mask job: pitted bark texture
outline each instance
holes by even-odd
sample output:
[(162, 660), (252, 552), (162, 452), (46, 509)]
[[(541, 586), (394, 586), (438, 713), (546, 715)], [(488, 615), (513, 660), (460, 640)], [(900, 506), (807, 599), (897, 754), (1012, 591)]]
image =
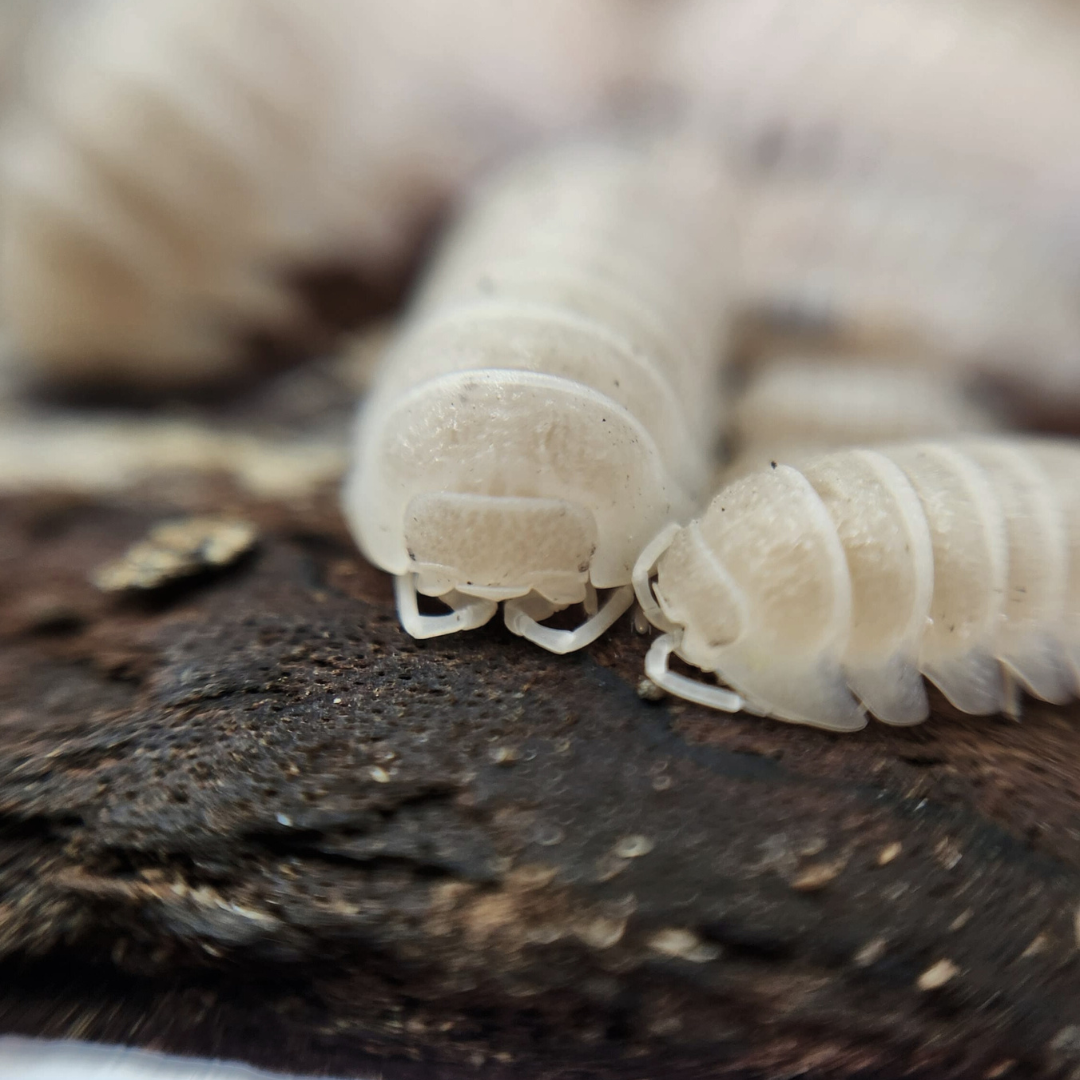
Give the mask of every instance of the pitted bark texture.
[[(411, 641), (397, 626), (388, 580), (362, 562), (334, 510), (332, 493), (299, 506), (261, 503), (206, 483), (179, 496), (166, 486), (109, 502), (23, 495), (0, 504), (0, 1030), (123, 1041), (188, 1053), (236, 1056), (278, 1068), (388, 1077), (928, 1077), (1080, 1076), (1080, 807), (1076, 712), (1030, 704), (1023, 723), (960, 716), (942, 704), (928, 725), (840, 736), (636, 696), (646, 642), (625, 621), (584, 655), (551, 657), (498, 627), (428, 642)], [(191, 512), (234, 514), (259, 528), (259, 550), (236, 568), (142, 599), (102, 595), (88, 576), (163, 519)]]

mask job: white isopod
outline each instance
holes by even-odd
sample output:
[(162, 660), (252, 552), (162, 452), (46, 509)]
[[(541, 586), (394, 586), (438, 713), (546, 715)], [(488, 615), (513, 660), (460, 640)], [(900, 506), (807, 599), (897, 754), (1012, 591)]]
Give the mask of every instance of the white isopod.
[[(565, 146), (519, 163), (482, 189), (443, 249), (396, 344), (388, 352), (358, 424), (354, 468), (345, 491), (344, 508), (361, 548), (372, 562), (397, 576), (399, 613), (407, 632), (421, 638), (483, 625), (504, 600), (509, 628), (558, 653), (581, 647), (601, 633), (632, 602), (631, 571), (641, 546), (667, 521), (687, 518), (707, 484), (720, 414), (719, 378), (728, 321), (726, 307), (732, 243), (728, 189), (721, 163), (711, 154), (677, 140), (646, 148), (606, 144)], [(539, 625), (551, 613), (579, 601), (593, 614), (576, 632)], [(416, 593), (441, 597), (453, 613), (427, 616), (417, 611)], [(595, 589), (617, 590), (597, 614)]]
[[(718, 494), (702, 517), (685, 528), (666, 528), (644, 551), (635, 569), (635, 591), (650, 621), (667, 631), (651, 647), (645, 666), (650, 679), (677, 695), (728, 711), (746, 711), (839, 731), (854, 731), (865, 725), (864, 709), (891, 724), (917, 724), (929, 714), (923, 674), (961, 711), (981, 715), (1014, 710), (1019, 686), (1044, 700), (1061, 704), (1077, 694), (1080, 665), (1080, 448), (1070, 442), (999, 437), (835, 451), (793, 467), (781, 464), (735, 481)], [(678, 675), (667, 667), (671, 652), (728, 683), (730, 690)]]

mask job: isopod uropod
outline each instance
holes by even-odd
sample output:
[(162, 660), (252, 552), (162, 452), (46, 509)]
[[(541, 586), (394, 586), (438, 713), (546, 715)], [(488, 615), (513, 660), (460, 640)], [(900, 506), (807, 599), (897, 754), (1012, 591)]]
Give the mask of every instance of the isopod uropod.
[[(741, 710), (840, 731), (856, 730), (865, 724), (864, 708), (888, 724), (918, 724), (929, 712), (921, 674), (933, 681), (956, 707), (973, 715), (1015, 710), (1019, 686), (1045, 701), (1062, 703), (1077, 694), (1080, 661), (1080, 449), (1064, 441), (986, 437), (837, 451), (808, 460), (798, 469), (782, 464), (742, 478), (720, 491), (701, 518), (684, 528), (668, 527), (644, 550), (635, 570), (635, 590), (650, 621), (668, 631), (653, 644), (645, 665), (650, 679), (677, 695), (731, 712)], [(733, 689), (709, 685), (668, 670), (672, 651), (694, 666), (716, 674)]]
[[(707, 483), (719, 409), (719, 376), (726, 331), (730, 233), (729, 200), (722, 165), (711, 153), (677, 140), (647, 146), (604, 144), (566, 146), (516, 164), (482, 190), (443, 248), (360, 413), (354, 467), (343, 496), (346, 515), (367, 558), (397, 576), (399, 612), (406, 631), (420, 638), (485, 624), (504, 600), (508, 627), (555, 652), (577, 649), (600, 634), (632, 601), (631, 570), (642, 545), (668, 521), (688, 517)], [(555, 611), (580, 601), (592, 615), (576, 632), (539, 625)], [(454, 611), (445, 615), (419, 614), (415, 593), (440, 597)], [(595, 589), (617, 589), (598, 614)]]

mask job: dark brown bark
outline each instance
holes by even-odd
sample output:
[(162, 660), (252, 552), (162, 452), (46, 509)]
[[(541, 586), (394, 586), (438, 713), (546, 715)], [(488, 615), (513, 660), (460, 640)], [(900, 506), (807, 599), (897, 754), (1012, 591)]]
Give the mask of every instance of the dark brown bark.
[[(1068, 1075), (1080, 1066), (1080, 796), (1075, 712), (1029, 703), (1023, 723), (964, 717), (943, 705), (924, 727), (840, 736), (668, 702), (645, 703), (635, 693), (646, 643), (624, 623), (582, 656), (550, 657), (495, 626), (447, 639), (417, 643), (398, 629), (387, 579), (361, 562), (327, 494), (304, 505), (258, 504), (224, 486), (203, 481), (97, 501), (39, 494), (7, 498), (0, 512), (0, 1030), (238, 1056), (275, 1068), (398, 1077), (562, 1077), (1022, 1077)], [(233, 569), (139, 600), (103, 596), (88, 574), (178, 511), (230, 513), (259, 526), (260, 549)]]

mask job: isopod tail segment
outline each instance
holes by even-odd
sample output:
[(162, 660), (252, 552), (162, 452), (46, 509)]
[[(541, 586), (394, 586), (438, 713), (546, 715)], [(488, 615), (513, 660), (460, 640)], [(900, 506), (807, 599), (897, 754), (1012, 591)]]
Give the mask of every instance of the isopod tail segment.
[[(395, 576), (414, 575), (400, 585), (403, 619), (410, 633), (449, 633), (476, 624), (502, 604), (509, 630), (557, 653), (579, 649), (603, 633), (632, 603), (631, 573), (640, 549), (670, 520), (688, 520), (709, 482), (719, 420), (720, 375), (726, 352), (731, 263), (717, 252), (733, 251), (732, 195), (723, 163), (711, 144), (675, 145), (631, 142), (558, 147), (496, 179), (455, 227), (362, 406), (356, 432), (355, 464), (342, 497), (347, 518), (367, 559)], [(580, 604), (587, 610), (584, 624), (569, 631), (541, 624), (548, 616)], [(430, 619), (412, 608), (417, 595), (447, 598), (453, 611)]]
[(653, 625), (670, 633), (676, 630), (675, 624), (667, 619), (655, 597), (650, 582), (660, 559), (670, 546), (681, 527), (678, 523), (672, 522), (665, 526), (661, 532), (643, 549), (634, 566), (632, 577), (633, 588), (638, 602), (647, 620)]
[(637, 591), (667, 633), (649, 658), (648, 673), (671, 692), (723, 709), (734, 705), (671, 677), (667, 663), (672, 650), (693, 667), (714, 674), (743, 698), (745, 710), (836, 731), (854, 731), (865, 725), (867, 713), (894, 726), (921, 723), (930, 713), (923, 676), (956, 708), (971, 715), (1018, 714), (1018, 691), (1061, 704), (1080, 695), (1080, 496), (1077, 492), (1080, 452), (1073, 442), (997, 436), (845, 449), (806, 459), (797, 469), (782, 464), (740, 478), (723, 488), (698, 520), (650, 546), (635, 569)]

